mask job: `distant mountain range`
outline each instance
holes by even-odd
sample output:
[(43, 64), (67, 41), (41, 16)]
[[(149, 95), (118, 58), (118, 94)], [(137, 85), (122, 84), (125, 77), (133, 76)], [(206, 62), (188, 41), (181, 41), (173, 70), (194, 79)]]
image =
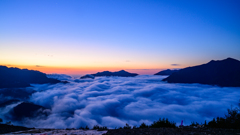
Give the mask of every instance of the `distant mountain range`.
[(213, 60), (205, 64), (200, 65), (191, 67), (189, 67), (179, 70), (179, 71), (172, 74), (168, 77), (164, 79), (163, 80), (163, 81), (167, 81), (169, 83), (198, 83), (203, 84), (216, 85), (224, 87), (240, 87), (240, 61), (232, 58), (227, 58), (227, 59), (215, 61)]
[(180, 70), (174, 70), (166, 69), (168, 70), (164, 70), (159, 72), (153, 75), (171, 75), (171, 74), (176, 72)]
[(44, 73), (37, 71), (24, 69), (14, 68), (9, 68), (5, 66), (0, 66), (0, 88), (16, 88), (25, 87), (29, 87), (31, 83), (36, 84), (41, 84), (48, 83), (53, 84), (61, 82), (62, 81), (56, 80), (58, 79), (48, 78)]
[(107, 76), (111, 76), (126, 77), (133, 77), (139, 75), (135, 73), (130, 73), (123, 70), (119, 70), (121, 71), (113, 72), (107, 71), (99, 72), (95, 74), (92, 74), (88, 75), (90, 74), (81, 77), (80, 79), (90, 78), (95, 79), (93, 77)]

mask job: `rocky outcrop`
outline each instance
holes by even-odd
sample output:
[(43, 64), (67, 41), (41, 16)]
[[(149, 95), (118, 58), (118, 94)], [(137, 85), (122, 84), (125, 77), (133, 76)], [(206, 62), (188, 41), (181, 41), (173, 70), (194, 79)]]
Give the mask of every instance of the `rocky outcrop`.
[(163, 80), (163, 81), (167, 81), (169, 83), (196, 83), (212, 85), (216, 85), (224, 87), (240, 87), (240, 61), (235, 59), (229, 58), (227, 58), (227, 59), (215, 61), (213, 60), (205, 64), (200, 65), (192, 67), (188, 67), (180, 70), (179, 71), (172, 74), (168, 77), (164, 79)]

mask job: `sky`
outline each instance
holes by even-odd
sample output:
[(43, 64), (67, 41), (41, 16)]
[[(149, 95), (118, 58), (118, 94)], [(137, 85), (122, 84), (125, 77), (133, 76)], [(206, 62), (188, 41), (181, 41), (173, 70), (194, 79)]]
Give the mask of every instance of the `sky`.
[(92, 0), (30, 0), (0, 0), (0, 65), (38, 70), (47, 73), (80, 74), (93, 73), (106, 70), (115, 71), (123, 69), (132, 72), (143, 74), (152, 74), (165, 69), (182, 68), (206, 63), (211, 60), (219, 60), (231, 57), (240, 60), (240, 0), (184, 0), (180, 1), (176, 0), (157, 0)]

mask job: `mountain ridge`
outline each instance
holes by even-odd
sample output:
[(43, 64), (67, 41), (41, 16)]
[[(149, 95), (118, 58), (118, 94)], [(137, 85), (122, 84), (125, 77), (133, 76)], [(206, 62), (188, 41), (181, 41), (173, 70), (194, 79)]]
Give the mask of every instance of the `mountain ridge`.
[(163, 80), (163, 81), (167, 81), (169, 83), (196, 83), (213, 85), (217, 85), (223, 87), (240, 87), (240, 61), (232, 58), (226, 58), (228, 59), (220, 60), (212, 60), (209, 62), (205, 64), (189, 67), (182, 69), (177, 72), (176, 72), (164, 79)]
[(87, 77), (90, 75), (95, 77), (106, 76), (112, 76), (127, 77), (133, 77), (139, 75), (135, 73), (130, 73), (124, 70), (119, 70), (121, 71), (112, 72), (108, 71), (98, 72), (94, 74), (88, 74), (81, 77), (80, 78), (80, 79), (91, 78), (93, 79), (93, 77)]
[(5, 66), (0, 66), (0, 88), (15, 88), (28, 87), (32, 86), (29, 84), (33, 83), (40, 84), (48, 83), (53, 84), (62, 82), (56, 79), (48, 78), (45, 73), (43, 73), (39, 71), (25, 69), (13, 68), (9, 68)]
[(163, 70), (153, 75), (171, 75), (173, 73), (177, 72), (179, 70), (175, 69), (176, 70), (166, 69), (168, 70)]

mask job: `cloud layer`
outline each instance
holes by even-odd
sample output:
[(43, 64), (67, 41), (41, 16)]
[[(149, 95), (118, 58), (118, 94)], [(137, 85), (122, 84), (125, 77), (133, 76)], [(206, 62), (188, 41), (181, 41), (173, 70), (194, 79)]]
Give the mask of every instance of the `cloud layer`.
[(237, 105), (240, 95), (240, 88), (223, 88), (215, 86), (195, 84), (170, 84), (160, 81), (164, 78), (160, 76), (141, 75), (136, 77), (97, 77), (93, 80), (89, 79), (84, 80), (62, 77), (70, 82), (66, 84), (44, 85), (35, 85), (34, 90), (38, 91), (30, 97), (29, 101), (39, 105), (41, 105), (52, 110), (52, 113), (46, 118), (25, 119), (21, 124), (27, 126), (33, 127), (64, 128), (76, 128), (88, 126), (91, 127), (95, 125), (106, 126), (112, 128), (123, 126), (127, 123), (133, 126), (138, 126), (143, 122), (150, 124), (154, 121), (160, 118), (169, 118), (170, 121), (175, 121), (179, 125), (182, 119), (185, 124), (190, 124), (192, 121), (202, 123), (206, 120), (208, 121), (217, 116), (224, 116), (229, 108)]

